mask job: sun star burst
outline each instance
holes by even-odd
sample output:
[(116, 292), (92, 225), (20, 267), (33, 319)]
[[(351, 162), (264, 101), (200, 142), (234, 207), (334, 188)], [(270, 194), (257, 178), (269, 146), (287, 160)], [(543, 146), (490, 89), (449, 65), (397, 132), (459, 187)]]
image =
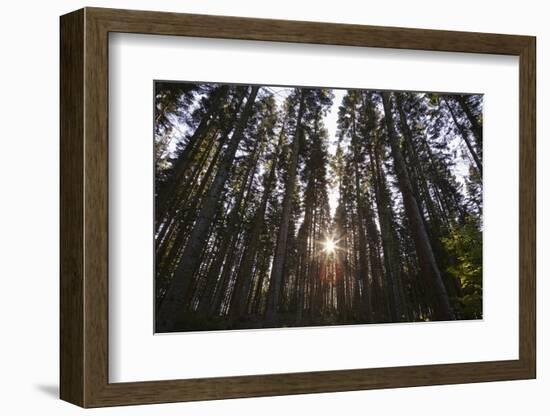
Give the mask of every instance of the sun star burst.
[(334, 253), (336, 249), (336, 242), (331, 238), (327, 238), (323, 243), (323, 249), (325, 252), (325, 253), (329, 255)]

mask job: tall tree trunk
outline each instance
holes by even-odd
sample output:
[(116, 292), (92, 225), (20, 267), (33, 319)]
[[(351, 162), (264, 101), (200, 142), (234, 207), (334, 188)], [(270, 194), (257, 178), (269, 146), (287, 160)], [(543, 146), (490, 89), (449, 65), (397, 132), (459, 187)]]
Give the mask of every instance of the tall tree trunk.
[(386, 183), (384, 179), (380, 158), (380, 154), (379, 143), (375, 143), (371, 148), (371, 164), (373, 164), (375, 175), (375, 194), (379, 217), (379, 221), (382, 239), (382, 246), (384, 254), (384, 264), (390, 292), (390, 309), (393, 322), (398, 322), (403, 319), (404, 309), (404, 298), (402, 284), (401, 266), (399, 255), (399, 244), (394, 228), (392, 208)]
[(249, 238), (239, 269), (236, 284), (234, 296), (232, 296), (230, 314), (232, 319), (234, 320), (245, 315), (247, 311), (249, 293), (252, 280), (252, 272), (258, 248), (261, 231), (264, 225), (265, 213), (269, 197), (273, 189), (275, 182), (275, 175), (281, 147), (282, 147), (284, 134), (284, 125), (282, 125), (277, 147), (274, 151), (272, 163), (268, 174), (264, 183), (264, 192), (259, 207), (255, 213)]
[[(189, 175), (184, 175), (178, 183), (174, 195), (170, 195), (170, 203), (163, 214), (157, 212), (156, 217), (170, 223), (171, 229), (166, 225), (159, 232), (156, 239), (156, 251), (159, 258), (178, 259), (178, 253), (182, 250), (188, 236), (189, 229), (193, 224), (196, 214), (196, 208), (205, 196), (204, 191), (210, 183), (212, 174), (216, 166), (219, 155), (235, 126), (238, 114), (246, 94), (242, 93), (237, 100), (235, 110), (226, 125), (219, 139), (216, 133), (212, 134), (206, 148), (203, 152), (198, 163), (193, 163), (186, 171), (190, 170)], [(201, 177), (200, 173), (212, 152), (212, 146), (216, 147), (214, 154), (209, 161), (207, 171)], [(164, 262), (158, 259), (156, 265), (160, 266), (157, 273), (161, 272), (164, 277), (168, 271), (163, 269)], [(174, 242), (165, 234), (169, 232), (172, 236), (177, 230), (177, 235)], [(200, 146), (196, 145), (194, 150), (196, 154)], [(214, 145), (217, 137), (218, 144)], [(167, 245), (171, 245), (167, 252)]]
[(387, 320), (388, 310), (386, 290), (382, 276), (382, 262), (380, 256), (380, 240), (378, 231), (374, 222), (373, 213), (370, 204), (370, 198), (368, 192), (365, 192), (364, 206), (363, 210), (365, 215), (367, 236), (369, 259), (371, 273), (372, 277), (371, 292), (374, 299), (371, 301), (373, 313), (373, 321), (378, 322), (383, 322)]
[(420, 189), (424, 198), (424, 202), (428, 213), (431, 225), (435, 232), (435, 238), (440, 237), (440, 222), (438, 214), (442, 214), (441, 212), (437, 212), (432, 200), (423, 166), (420, 160), (407, 119), (405, 112), (401, 93), (394, 94), (395, 95), (400, 124), (406, 144), (406, 147), (409, 151), (412, 162), (411, 170), (412, 169), (416, 170), (415, 175), (418, 185), (415, 186), (413, 178), (411, 178), (413, 189), (417, 188), (418, 195), (420, 195)]
[(156, 208), (161, 218), (167, 210), (170, 203), (177, 193), (176, 191), (189, 165), (189, 161), (194, 153), (195, 153), (200, 141), (204, 136), (212, 120), (216, 117), (216, 113), (219, 109), (222, 100), (226, 98), (229, 87), (224, 85), (218, 88), (212, 95), (210, 106), (206, 113), (202, 118), (197, 128), (193, 134), (189, 139), (187, 144), (175, 162), (172, 173), (166, 181), (160, 185), (158, 191)]
[(454, 313), (450, 304), (447, 292), (436, 261), (433, 252), (417, 203), (414, 196), (408, 172), (402, 155), (400, 146), (393, 120), (391, 98), (390, 93), (384, 92), (382, 94), (386, 125), (394, 162), (394, 167), (400, 189), (402, 196), (406, 214), (410, 224), (412, 237), (414, 242), (419, 261), (421, 272), (429, 283), (430, 290), (433, 294), (433, 298), (434, 316), (436, 320), (450, 320), (454, 319)]
[[(214, 299), (213, 296), (223, 263), (226, 258), (227, 252), (235, 235), (238, 231), (238, 226), (241, 215), (241, 205), (245, 208), (250, 197), (250, 191), (253, 181), (253, 173), (256, 168), (260, 152), (261, 144), (259, 140), (255, 144), (254, 151), (252, 151), (248, 166), (242, 179), (238, 193), (235, 199), (235, 203), (228, 216), (227, 225), (223, 231), (224, 236), (222, 242), (215, 259), (208, 272), (204, 292), (201, 298), (197, 312), (199, 315), (206, 316)], [(246, 199), (243, 205), (243, 201), (246, 193)]]
[[(168, 226), (176, 223), (180, 224), (188, 210), (189, 205), (194, 203), (192, 197), (199, 198), (203, 195), (199, 192), (195, 192), (195, 188), (200, 188), (203, 181), (198, 183), (205, 166), (209, 163), (209, 167), (207, 173), (211, 171), (210, 166), (215, 165), (219, 152), (223, 146), (225, 141), (232, 131), (228, 129), (218, 138), (219, 129), (216, 128), (211, 134), (210, 132), (204, 137), (208, 137), (206, 148), (199, 157), (197, 162), (193, 163), (193, 167), (188, 169), (188, 174), (180, 181), (169, 205), (163, 213), (157, 212), (155, 216), (157, 220), (157, 234), (156, 238), (157, 246), (157, 251), (164, 251), (164, 246), (169, 240), (168, 236), (173, 233)], [(214, 147), (216, 149), (214, 155), (210, 161), (208, 161)], [(201, 177), (210, 179), (210, 175), (204, 175)]]
[[(396, 306), (392, 296), (393, 291), (392, 280), (393, 276), (389, 275), (383, 280), (383, 272), (381, 255), (380, 251), (383, 251), (384, 241), (381, 242), (382, 224), (382, 220), (380, 212), (380, 207), (377, 203), (380, 228), (380, 235), (374, 221), (374, 213), (371, 206), (371, 199), (368, 189), (365, 192), (366, 203), (365, 206), (365, 212), (367, 220), (367, 234), (369, 242), (369, 256), (371, 260), (371, 267), (373, 279), (376, 283), (376, 298), (377, 296), (376, 308), (378, 316), (378, 321), (385, 321), (389, 318), (391, 321), (396, 322), (396, 316), (400, 316), (396, 310)], [(378, 193), (377, 168), (373, 154), (373, 147), (376, 123), (374, 109), (370, 96), (366, 93), (361, 93), (363, 122), (362, 135), (364, 140), (369, 162), (367, 167), (370, 172), (371, 181), (374, 192), (374, 198), (373, 206), (378, 200)], [(384, 255), (384, 262), (386, 259), (386, 252)]]
[(299, 154), (301, 137), (303, 133), (302, 128), (302, 121), (304, 110), (304, 106), (305, 96), (309, 90), (303, 88), (300, 93), (300, 102), (297, 116), (295, 132), (293, 140), (287, 179), (285, 189), (285, 194), (283, 202), (283, 206), (281, 224), (279, 230), (270, 281), (265, 317), (266, 323), (270, 325), (276, 324), (279, 298), (283, 279), (284, 265), (286, 254), (287, 242), (289, 225), (292, 208), (292, 199), (294, 194), (297, 172), (298, 158)]
[[(198, 163), (197, 173), (187, 180), (180, 184), (181, 189), (185, 191), (188, 195), (187, 199), (181, 200), (178, 204), (174, 204), (166, 215), (166, 220), (167, 224), (161, 229), (156, 237), (156, 252), (159, 257), (173, 258), (172, 254), (168, 248), (171, 244), (178, 252), (184, 242), (182, 240), (186, 233), (194, 218), (196, 207), (203, 195), (204, 189), (211, 179), (211, 175), (217, 162), (219, 156), (223, 147), (223, 139), (220, 139), (220, 143), (216, 147), (212, 157), (204, 175), (200, 178), (198, 172), (204, 168), (211, 150), (205, 151)], [(175, 235), (177, 244), (172, 240)], [(158, 260), (156, 264), (161, 264)]]
[(364, 202), (362, 196), (359, 167), (359, 146), (357, 137), (356, 126), (355, 107), (352, 111), (351, 141), (353, 152), (353, 163), (355, 191), (355, 196), (357, 207), (357, 229), (359, 240), (358, 255), (359, 253), (358, 278), (363, 284), (363, 291), (361, 300), (364, 304), (364, 313), (365, 318), (368, 322), (372, 322), (373, 318), (371, 285), (370, 285), (368, 272), (367, 243), (363, 222), (365, 217), (364, 210)]
[[(165, 258), (172, 261), (163, 268), (164, 264), (159, 260), (157, 263), (159, 267), (157, 273), (161, 273), (164, 275), (172, 273), (175, 266), (171, 263), (177, 263), (184, 246), (188, 240), (185, 239), (189, 237), (188, 231), (192, 226), (195, 219), (195, 213), (191, 211), (200, 205), (201, 198), (205, 199), (208, 195), (203, 195), (205, 188), (211, 181), (211, 176), (214, 171), (217, 161), (223, 147), (223, 142), (220, 142), (200, 183), (189, 199), (177, 213), (176, 219), (177, 227), (175, 237), (170, 247), (168, 247), (168, 240), (157, 251), (158, 259)], [(166, 254), (162, 255), (165, 251), (163, 249), (167, 250)]]
[[(311, 165), (313, 158), (309, 158), (307, 168), (309, 171), (309, 176), (307, 185), (304, 191), (304, 219), (301, 227), (303, 232), (299, 236), (299, 248), (298, 254), (300, 262), (300, 266), (297, 270), (297, 274), (300, 282), (299, 289), (297, 303), (299, 305), (303, 304), (306, 298), (303, 292), (305, 282), (309, 280), (313, 274), (313, 255), (315, 239), (314, 233), (315, 231), (314, 212), (315, 198), (315, 180)], [(301, 322), (303, 318), (303, 307), (297, 308), (296, 321)]]
[(253, 289), (253, 295), (251, 299), (250, 306), (252, 313), (258, 316), (262, 314), (264, 307), (265, 309), (264, 300), (265, 300), (264, 291), (265, 282), (268, 277), (267, 272), (268, 274), (269, 265), (271, 262), (271, 248), (268, 246), (262, 248), (263, 249), (259, 257), (257, 271), (253, 274), (257, 275), (257, 277), (255, 285)]
[(216, 289), (213, 294), (213, 298), (210, 304), (209, 316), (213, 316), (220, 312), (225, 312), (225, 300), (229, 293), (229, 289), (231, 282), (232, 268), (236, 255), (238, 244), (242, 239), (242, 235), (239, 233), (234, 233), (229, 240), (229, 244), (226, 250), (226, 258), (222, 268), (219, 281)]
[(455, 124), (459, 130), (462, 137), (474, 161), (481, 176), (482, 174), (482, 164), (476, 152), (471, 143), (467, 133), (461, 123), (457, 119), (454, 112), (447, 99), (443, 98), (450, 112), (452, 117)]
[[(407, 120), (407, 116), (405, 112), (401, 93), (397, 93), (395, 96), (400, 123), (407, 148), (410, 152), (412, 164), (418, 171), (416, 177), (410, 177), (413, 184), (413, 189), (421, 189), (427, 209), (430, 221), (426, 226), (435, 256), (441, 261), (442, 270), (445, 270), (449, 264), (448, 261), (448, 255), (440, 238), (448, 232), (449, 220), (449, 214), (446, 209), (446, 205), (441, 200), (437, 210), (432, 200), (429, 190), (427, 178), (414, 143), (411, 131)], [(444, 280), (449, 295), (454, 296), (458, 295), (457, 291), (458, 283), (455, 278), (448, 273), (442, 272), (442, 276)], [(436, 202), (439, 201), (439, 191), (435, 185)], [(423, 140), (426, 150), (430, 148), (424, 135)], [(435, 178), (432, 178), (432, 182), (438, 181), (440, 173), (436, 172)], [(446, 223), (447, 227), (442, 223), (442, 219)], [(414, 182), (418, 182), (417, 186)]]
[(164, 298), (159, 308), (157, 323), (157, 330), (164, 332), (176, 330), (186, 305), (190, 298), (190, 287), (200, 260), (199, 256), (204, 247), (208, 231), (211, 225), (232, 164), (239, 145), (243, 137), (246, 126), (253, 112), (253, 106), (260, 87), (253, 86), (245, 107), (224, 154), (217, 173), (213, 181), (208, 194), (200, 211), (192, 231), (187, 245)]
[(477, 141), (478, 146), (481, 147), (482, 145), (482, 128), (477, 119), (472, 112), (465, 98), (461, 95), (453, 96), (459, 104), (466, 115), (471, 125), (471, 129), (473, 134)]

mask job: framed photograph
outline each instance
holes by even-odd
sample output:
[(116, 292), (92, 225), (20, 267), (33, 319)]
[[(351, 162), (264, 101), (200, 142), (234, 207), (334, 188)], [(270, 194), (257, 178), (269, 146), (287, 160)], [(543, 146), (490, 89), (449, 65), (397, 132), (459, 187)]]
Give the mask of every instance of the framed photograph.
[(61, 17), (61, 398), (83, 407), (92, 407), (536, 378), (535, 287), (535, 37), (91, 8), (85, 8)]

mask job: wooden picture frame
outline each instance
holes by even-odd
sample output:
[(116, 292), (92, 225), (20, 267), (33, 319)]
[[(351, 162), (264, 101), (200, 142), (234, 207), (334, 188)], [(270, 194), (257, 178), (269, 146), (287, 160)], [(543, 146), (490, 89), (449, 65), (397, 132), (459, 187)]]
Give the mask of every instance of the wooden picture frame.
[[(535, 114), (536, 102), (535, 75), (535, 37), (336, 24), (92, 8), (84, 8), (61, 17), (61, 93), (61, 155), (60, 358), (60, 395), (62, 399), (83, 407), (93, 407), (342, 391), (536, 378), (535, 256), (536, 242)], [(116, 32), (285, 42), (510, 55), (519, 56), (520, 75), (519, 110), (520, 129), (519, 228), (519, 360), (514, 360), (297, 373), (122, 383), (110, 383), (108, 377), (108, 38), (109, 32)]]

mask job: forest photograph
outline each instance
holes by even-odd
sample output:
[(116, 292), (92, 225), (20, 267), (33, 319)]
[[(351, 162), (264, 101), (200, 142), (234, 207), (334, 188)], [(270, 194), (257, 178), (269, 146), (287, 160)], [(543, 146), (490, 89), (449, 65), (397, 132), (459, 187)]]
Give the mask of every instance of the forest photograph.
[(167, 81), (154, 81), (154, 167), (155, 333), (364, 324), (467, 320), (482, 319), (482, 207), (482, 155), (483, 94), (424, 92)]

